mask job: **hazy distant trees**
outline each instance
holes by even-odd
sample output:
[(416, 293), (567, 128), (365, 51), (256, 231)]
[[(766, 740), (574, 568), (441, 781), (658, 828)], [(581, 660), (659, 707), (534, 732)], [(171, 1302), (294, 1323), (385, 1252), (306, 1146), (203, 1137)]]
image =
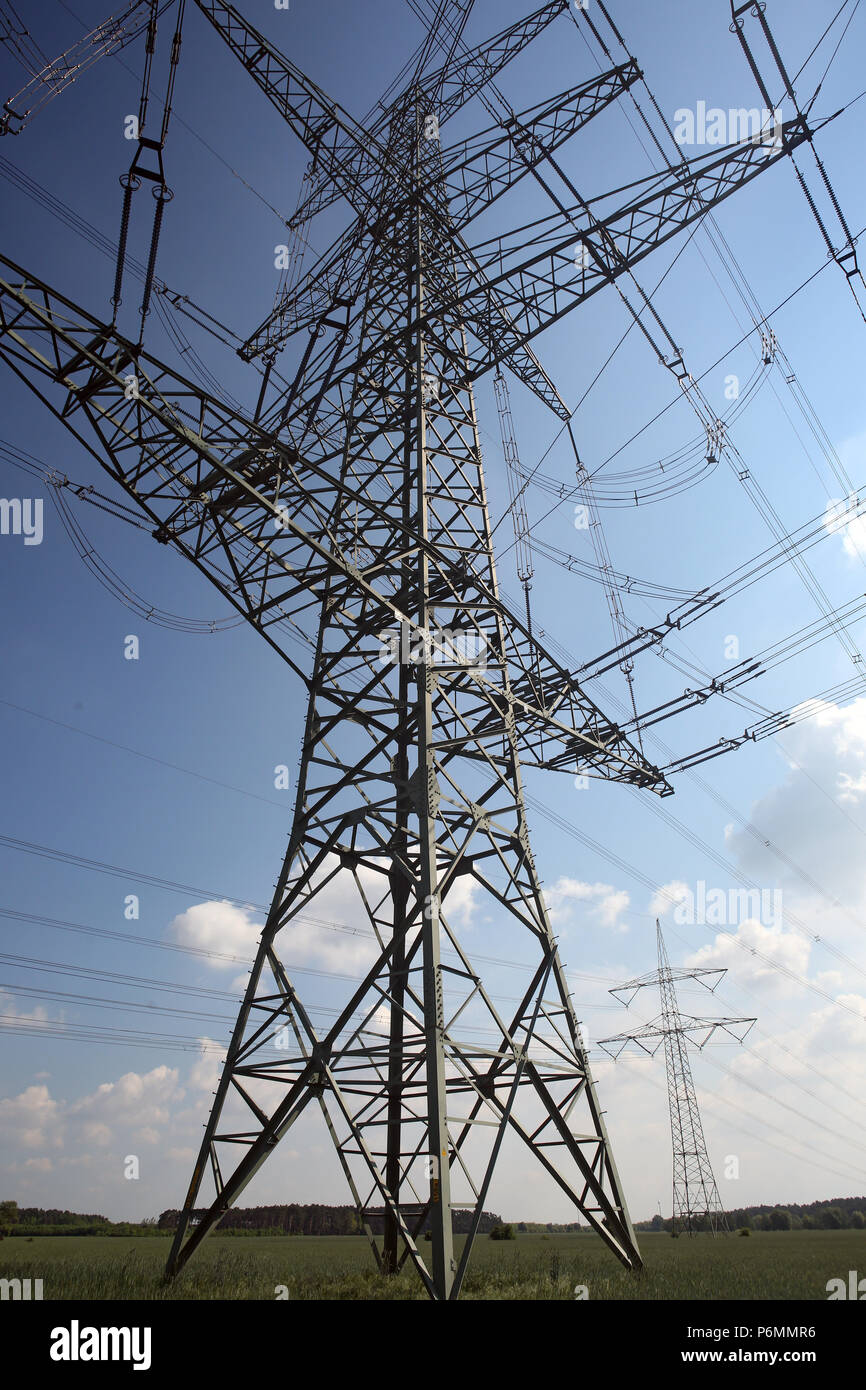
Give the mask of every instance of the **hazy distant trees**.
[[(330, 1206), (322, 1204), (287, 1204), (287, 1205), (229, 1209), (220, 1223), (219, 1232), (226, 1234), (260, 1233), (305, 1236), (362, 1234), (362, 1228), (356, 1208), (348, 1206)], [(373, 1234), (380, 1235), (384, 1228), (384, 1209), (367, 1211), (366, 1220)], [(453, 1213), (455, 1234), (466, 1234), (472, 1219), (472, 1212), (458, 1210)], [(175, 1208), (161, 1212), (157, 1225), (160, 1230), (174, 1230), (180, 1214)], [(479, 1223), (479, 1230), (483, 1235), (503, 1219), (497, 1214), (484, 1212)], [(193, 1215), (200, 1218), (205, 1212), (197, 1211)]]
[(786, 1230), (791, 1230), (793, 1225), (792, 1218), (790, 1211), (782, 1208), (776, 1208), (769, 1214), (768, 1221), (768, 1229), (777, 1231)]
[[(730, 1229), (749, 1228), (758, 1232), (767, 1231), (864, 1229), (866, 1225), (866, 1196), (858, 1196), (847, 1198), (836, 1198), (804, 1204), (788, 1203), (784, 1206), (763, 1205), (744, 1208), (729, 1208), (726, 1214)], [(635, 1224), (639, 1231), (671, 1231), (670, 1217), (662, 1219), (657, 1215), (650, 1220)]]

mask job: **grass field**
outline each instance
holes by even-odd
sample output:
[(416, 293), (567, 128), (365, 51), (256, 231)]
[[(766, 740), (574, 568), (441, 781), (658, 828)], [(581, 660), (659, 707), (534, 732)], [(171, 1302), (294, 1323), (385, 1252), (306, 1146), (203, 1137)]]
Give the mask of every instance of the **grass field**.
[[(478, 1240), (462, 1296), (482, 1300), (574, 1300), (576, 1284), (587, 1286), (589, 1300), (827, 1299), (826, 1281), (855, 1269), (866, 1277), (866, 1231), (755, 1233), (750, 1237), (672, 1239), (665, 1235), (642, 1235), (640, 1241), (646, 1269), (638, 1276), (625, 1272), (594, 1235), (523, 1235), (513, 1242)], [(287, 1286), (289, 1300), (404, 1300), (422, 1297), (417, 1278), (406, 1272), (389, 1281), (376, 1274), (367, 1241), (358, 1237), (222, 1237), (217, 1234), (207, 1240), (180, 1278), (166, 1287), (161, 1278), (170, 1241), (159, 1237), (68, 1237), (6, 1238), (0, 1246), (0, 1277), (42, 1278), (44, 1300), (85, 1299), (274, 1299), (277, 1285)]]

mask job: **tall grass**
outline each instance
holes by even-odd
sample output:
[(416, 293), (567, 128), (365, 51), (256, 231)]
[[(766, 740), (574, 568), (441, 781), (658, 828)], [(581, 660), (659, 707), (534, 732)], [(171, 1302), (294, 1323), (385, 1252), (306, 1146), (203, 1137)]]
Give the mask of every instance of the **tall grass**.
[[(641, 1245), (646, 1267), (637, 1275), (624, 1271), (596, 1237), (587, 1235), (521, 1236), (516, 1242), (477, 1241), (462, 1297), (479, 1300), (574, 1300), (576, 1286), (587, 1286), (589, 1300), (827, 1299), (826, 1282), (856, 1269), (866, 1277), (866, 1231), (757, 1233), (752, 1240), (696, 1238), (673, 1241), (667, 1236), (644, 1236)], [(0, 1277), (42, 1278), (44, 1299), (273, 1300), (282, 1286), (291, 1301), (330, 1300), (416, 1300), (424, 1297), (419, 1281), (408, 1268), (390, 1280), (378, 1275), (365, 1239), (354, 1237), (267, 1237), (250, 1243), (216, 1235), (208, 1239), (179, 1278), (166, 1285), (162, 1273), (167, 1247), (163, 1238), (42, 1237), (34, 1240), (6, 1239), (0, 1246)]]

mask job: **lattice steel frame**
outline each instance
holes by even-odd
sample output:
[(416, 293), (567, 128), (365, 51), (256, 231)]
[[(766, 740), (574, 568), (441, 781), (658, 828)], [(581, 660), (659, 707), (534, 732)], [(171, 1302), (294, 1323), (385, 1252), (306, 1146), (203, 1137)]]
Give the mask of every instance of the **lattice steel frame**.
[(731, 1233), (708, 1155), (693, 1079), (688, 1047), (690, 1038), (701, 1048), (719, 1031), (741, 1042), (756, 1020), (752, 1018), (707, 1018), (681, 1014), (677, 998), (675, 981), (697, 980), (713, 993), (726, 973), (725, 968), (671, 968), (660, 924), (657, 919), (658, 969), (609, 991), (617, 998), (628, 994), (627, 1005), (641, 988), (658, 986), (662, 1011), (659, 1017), (634, 1030), (600, 1041), (598, 1045), (616, 1059), (630, 1043), (653, 1056), (664, 1043), (673, 1158), (672, 1205), (672, 1234), (678, 1235), (682, 1229), (689, 1237), (707, 1229), (712, 1234)]
[[(498, 595), (472, 382), (504, 364), (564, 420), (570, 413), (528, 344), (533, 337), (811, 136), (802, 117), (785, 127), (780, 149), (747, 144), (687, 163), (650, 182), (627, 206), (587, 219), (580, 195), (538, 225), (471, 248), (463, 233), (474, 218), (520, 179), (554, 166), (553, 152), (640, 77), (634, 60), (448, 150), (438, 137), (442, 124), (569, 6), (556, 0), (461, 58), (454, 43), (437, 69), (428, 43), (411, 82), (375, 126), (365, 131), (223, 0), (195, 2), (313, 156), (316, 173), (305, 214), (344, 197), (357, 219), (244, 346), (243, 356), (271, 362), (286, 340), (311, 330), (289, 389), (276, 388), (269, 367), (252, 417), (215, 398), (20, 267), (0, 259), (0, 355), (152, 520), (155, 536), (190, 559), (303, 680), (309, 695), (291, 836), (168, 1262), (177, 1274), (312, 1101), (320, 1108), (380, 1269), (390, 1273), (411, 1262), (432, 1299), (458, 1297), (504, 1136), (516, 1136), (627, 1268), (641, 1261), (530, 847), (522, 784), (523, 765), (603, 777), (667, 795), (669, 784)], [(277, 953), (295, 921), (338, 876), (354, 888), (357, 922), (369, 934), (372, 956), (364, 978), (327, 1031), (315, 1027)], [(458, 937), (455, 904), (468, 883), (533, 938), (534, 956), (512, 1014), (502, 1017)], [(452, 1211), (462, 1204), (472, 1216), (460, 1261), (454, 1257)], [(208, 1168), (215, 1194), (202, 1220), (190, 1225)], [(386, 1210), (382, 1249), (370, 1231), (370, 1208)], [(496, 1041), (480, 1046), (467, 1036), (482, 1018)], [(313, 650), (312, 672), (291, 653), (299, 640)], [(474, 0), (451, 0), (461, 30)], [(427, 1224), (433, 1232), (429, 1264), (417, 1243)]]

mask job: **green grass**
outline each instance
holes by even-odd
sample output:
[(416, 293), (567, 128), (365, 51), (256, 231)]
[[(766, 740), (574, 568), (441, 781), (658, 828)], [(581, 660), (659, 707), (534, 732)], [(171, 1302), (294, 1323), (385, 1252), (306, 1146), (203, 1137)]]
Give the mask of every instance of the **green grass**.
[[(640, 1242), (646, 1268), (637, 1276), (624, 1271), (594, 1235), (523, 1235), (513, 1242), (477, 1241), (463, 1297), (487, 1300), (573, 1300), (576, 1284), (587, 1285), (590, 1300), (827, 1299), (826, 1282), (856, 1269), (866, 1277), (866, 1232), (850, 1231), (755, 1233), (749, 1238), (674, 1240), (664, 1235), (643, 1235)], [(358, 1237), (267, 1237), (243, 1239), (216, 1235), (205, 1242), (182, 1275), (170, 1285), (162, 1284), (162, 1270), (170, 1243), (159, 1237), (68, 1237), (6, 1238), (0, 1246), (0, 1277), (42, 1278), (44, 1299), (274, 1299), (276, 1285), (286, 1285), (290, 1300), (402, 1300), (422, 1297), (417, 1277), (407, 1272), (389, 1281), (376, 1274), (367, 1241)]]

